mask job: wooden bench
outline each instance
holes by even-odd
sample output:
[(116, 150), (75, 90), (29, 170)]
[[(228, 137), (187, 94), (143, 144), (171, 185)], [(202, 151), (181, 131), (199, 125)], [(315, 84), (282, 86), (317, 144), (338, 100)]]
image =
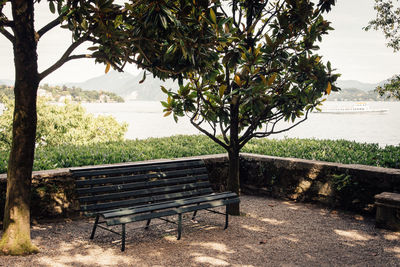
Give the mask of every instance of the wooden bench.
[(396, 193), (386, 192), (375, 195), (376, 215), (376, 226), (380, 228), (391, 229), (389, 230), (400, 231), (400, 194)]
[[(115, 167), (89, 168), (74, 168), (70, 170), (75, 178), (76, 191), (79, 198), (81, 211), (86, 215), (96, 217), (90, 239), (93, 239), (97, 226), (122, 236), (121, 252), (125, 250), (125, 241), (126, 237), (125, 224), (138, 221), (147, 221), (145, 229), (149, 227), (151, 220), (156, 218), (179, 225), (177, 239), (181, 237), (183, 213), (193, 212), (192, 220), (194, 219), (198, 210), (204, 210), (225, 215), (225, 230), (228, 226), (228, 212), (223, 213), (213, 210), (214, 207), (225, 206), (240, 202), (237, 194), (230, 192), (214, 193), (208, 180), (207, 170), (203, 161), (195, 159), (196, 160), (177, 160), (165, 162), (149, 163), (142, 163)], [(122, 229), (120, 234), (106, 226), (121, 225)], [(178, 215), (178, 223), (165, 217)]]

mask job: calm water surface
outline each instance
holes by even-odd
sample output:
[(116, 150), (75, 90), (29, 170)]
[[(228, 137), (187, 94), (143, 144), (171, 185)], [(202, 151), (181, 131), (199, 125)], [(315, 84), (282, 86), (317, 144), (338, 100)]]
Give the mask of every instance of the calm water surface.
[[(344, 139), (352, 141), (372, 143), (377, 143), (382, 146), (389, 145), (400, 145), (400, 102), (365, 102), (373, 109), (388, 109), (388, 112), (380, 114), (334, 114), (312, 113), (306, 121), (287, 132), (276, 135), (272, 135), (268, 138), (295, 138), (338, 139)], [(153, 101), (134, 101), (123, 103), (89, 103), (83, 104), (87, 111), (96, 115), (111, 115), (121, 122), (127, 122), (129, 125), (126, 138), (131, 139), (144, 139), (150, 137), (162, 137), (180, 134), (197, 134), (201, 133), (191, 125), (187, 118), (181, 118), (176, 124), (171, 115), (168, 117), (163, 117), (162, 107), (160, 103)], [(326, 102), (322, 108), (349, 107), (353, 106), (355, 102)]]

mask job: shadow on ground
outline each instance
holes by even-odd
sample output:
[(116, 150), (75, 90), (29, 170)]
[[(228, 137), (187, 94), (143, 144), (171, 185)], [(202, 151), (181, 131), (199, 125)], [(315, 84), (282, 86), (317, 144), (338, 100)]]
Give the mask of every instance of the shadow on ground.
[(41, 253), (25, 257), (0, 257), (0, 266), (124, 266), (325, 266), (341, 266), (345, 265), (366, 266), (400, 266), (400, 233), (395, 233), (375, 228), (373, 219), (354, 214), (332, 211), (312, 205), (259, 197), (243, 196), (241, 206), (245, 216), (230, 217), (230, 227), (223, 231), (224, 217), (203, 211), (199, 213), (197, 223), (189, 220), (184, 223), (182, 240), (176, 241), (176, 226), (165, 223), (154, 225), (148, 230), (136, 229), (140, 224), (130, 224), (127, 228), (127, 245), (125, 253), (120, 251), (119, 236), (99, 229), (94, 240), (88, 238), (92, 226), (90, 221), (84, 220), (34, 224), (32, 231), (32, 239), (41, 249)]

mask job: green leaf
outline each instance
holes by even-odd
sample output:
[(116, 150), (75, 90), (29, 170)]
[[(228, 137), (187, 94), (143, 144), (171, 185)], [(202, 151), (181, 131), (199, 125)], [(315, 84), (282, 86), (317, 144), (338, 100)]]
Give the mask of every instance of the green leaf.
[(82, 28), (85, 30), (89, 29), (88, 28), (88, 24), (86, 19), (83, 19), (82, 23), (81, 24)]
[(227, 89), (227, 86), (223, 84), (223, 86), (222, 84), (219, 88), (219, 97), (222, 98), (226, 89)]
[(159, 15), (159, 17), (163, 27), (165, 28), (163, 29), (167, 29), (168, 28), (168, 24), (166, 19), (163, 15)]
[(210, 17), (213, 23), (216, 24), (217, 23), (216, 16), (216, 15), (213, 9), (211, 7), (210, 12)]
[(170, 54), (176, 49), (176, 45), (174, 44), (173, 44), (169, 46), (166, 52), (166, 54)]
[(49, 2), (49, 6), (51, 13), (53, 13), (54, 15), (55, 11), (55, 6), (53, 1), (51, 1)]
[(161, 86), (162, 93), (163, 91), (166, 95), (167, 94), (169, 93), (167, 89), (163, 86)]

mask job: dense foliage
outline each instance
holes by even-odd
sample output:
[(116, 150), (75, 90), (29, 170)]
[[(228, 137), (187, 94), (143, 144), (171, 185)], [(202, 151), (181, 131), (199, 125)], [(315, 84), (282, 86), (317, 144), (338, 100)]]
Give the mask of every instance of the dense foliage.
[(211, 26), (219, 38), (213, 49), (217, 60), (213, 62), (214, 68), (199, 72), (191, 72), (187, 74), (188, 83), (175, 93), (162, 88), (169, 98), (164, 104), (166, 115), (173, 114), (176, 121), (179, 116), (187, 115), (196, 128), (211, 138), (229, 152), (241, 148), (253, 137), (265, 137), (288, 129), (276, 129), (276, 124), (281, 120), (302, 121), (307, 118), (307, 114), (321, 103), (322, 96), (339, 89), (333, 84), (340, 75), (334, 73), (329, 62), (324, 62), (316, 52), (319, 48), (318, 43), (331, 28), (329, 22), (322, 17), (323, 8), (308, 1), (233, 1), (230, 5), (233, 15), (227, 11), (228, 7), (221, 5), (214, 9), (204, 18)]
[[(334, 3), (325, 2), (318, 5), (311, 1), (289, 0), (266, 1), (262, 0), (237, 0), (224, 5), (224, 0), (202, 18), (218, 38), (210, 50), (214, 55), (213, 68), (188, 72), (184, 74), (188, 81), (185, 86), (181, 85), (177, 93), (163, 89), (168, 96), (167, 101), (163, 103), (165, 115), (173, 114), (176, 121), (179, 116), (189, 116), (191, 124), (226, 150), (229, 155), (229, 172), (227, 183), (227, 190), (240, 194), (239, 171), (239, 151), (253, 138), (259, 138), (286, 131), (307, 119), (307, 115), (321, 103), (321, 97), (339, 89), (334, 84), (339, 75), (334, 73), (330, 63), (317, 54), (318, 44), (331, 28), (330, 23), (323, 18), (324, 8)], [(228, 214), (239, 215), (239, 204), (228, 206)], [(290, 126), (281, 128), (275, 126), (282, 120), (294, 122)]]
[(400, 100), (400, 75), (396, 75), (390, 79), (388, 83), (387, 83), (382, 86), (378, 86), (375, 91), (381, 96), (382, 96), (386, 98), (393, 98), (399, 100)]
[[(38, 118), (36, 138), (36, 145), (39, 147), (47, 145), (52, 147), (65, 144), (83, 145), (108, 141), (122, 141), (127, 130), (127, 123), (120, 124), (111, 116), (94, 116), (86, 112), (84, 108), (79, 104), (67, 102), (62, 105), (49, 104), (45, 99), (39, 97), (38, 104)], [(12, 117), (14, 108), (13, 103), (10, 99), (3, 98), (5, 108), (3, 112), (0, 116), (0, 150), (7, 150), (10, 148), (12, 136)]]
[[(222, 148), (205, 136), (194, 135), (192, 136), (177, 136), (161, 138), (151, 138), (144, 140), (133, 140), (99, 143), (79, 146), (70, 144), (54, 147), (48, 146), (37, 149), (35, 159), (34, 170), (40, 170), (81, 166), (127, 162), (164, 158), (164, 159), (223, 153), (225, 152)], [(254, 139), (243, 148), (243, 152), (275, 156), (318, 160), (350, 164), (359, 164), (392, 168), (400, 168), (400, 146), (387, 146), (382, 148), (375, 144), (360, 143), (342, 140), (289, 139), (278, 140), (272, 139)], [(3, 150), (0, 154), (0, 173), (6, 172), (8, 153)]]

